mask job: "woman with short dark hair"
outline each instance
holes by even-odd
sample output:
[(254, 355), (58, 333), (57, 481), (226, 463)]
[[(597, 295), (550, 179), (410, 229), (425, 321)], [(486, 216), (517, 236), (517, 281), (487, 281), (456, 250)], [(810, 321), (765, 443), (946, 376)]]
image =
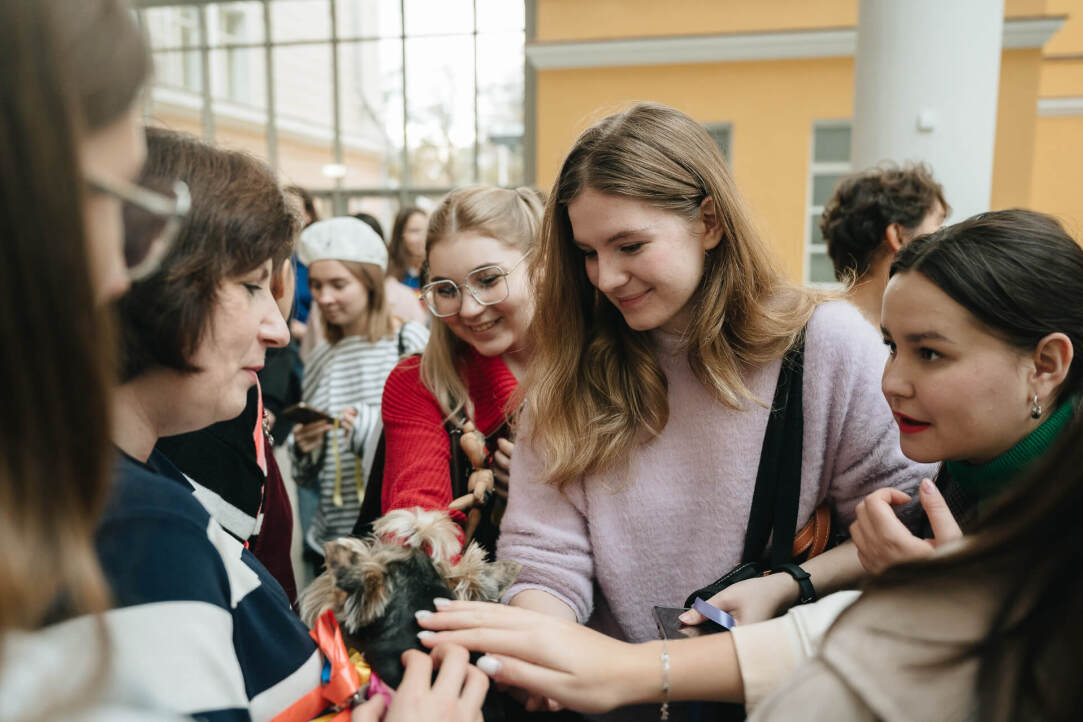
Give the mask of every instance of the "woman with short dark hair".
[(887, 164), (845, 177), (838, 184), (823, 211), (819, 226), (838, 280), (849, 284), (849, 299), (875, 327), (879, 325), (881, 299), (888, 279), (888, 270), (896, 253), (911, 240), (938, 229), (951, 210), (944, 197), (943, 189), (933, 176), (930, 168), (921, 162), (900, 167)]
[[(319, 685), (320, 655), (278, 584), (246, 548), (219, 525), (197, 500), (191, 482), (155, 447), (160, 437), (194, 431), (242, 413), (268, 347), (284, 346), (290, 336), (271, 290), (272, 271), (290, 256), (299, 223), (268, 167), (244, 153), (215, 149), (191, 137), (154, 128), (147, 133), (146, 178), (180, 177), (191, 189), (192, 205), (176, 242), (157, 272), (134, 284), (118, 305), (121, 383), (115, 394), (114, 441), (120, 451), (113, 501), (99, 529), (100, 555), (118, 606), (151, 625), (151, 643), (185, 670), (180, 692), (172, 698), (176, 713), (268, 718)], [(178, 680), (168, 666), (151, 667), (142, 672), (153, 689), (177, 688)]]

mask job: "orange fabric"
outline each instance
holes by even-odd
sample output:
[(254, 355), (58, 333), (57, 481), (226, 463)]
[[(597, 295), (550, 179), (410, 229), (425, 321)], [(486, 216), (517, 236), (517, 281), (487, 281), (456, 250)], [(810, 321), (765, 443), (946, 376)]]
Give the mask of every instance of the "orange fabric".
[[(310, 633), (331, 666), (330, 680), (327, 684), (312, 690), (275, 717), (272, 722), (308, 722), (315, 719), (329, 706), (344, 707), (349, 700), (367, 680), (362, 681), (361, 676), (351, 659), (343, 640), (340, 629), (332, 611), (328, 610), (319, 617)], [(351, 716), (348, 708), (321, 719), (343, 722)]]

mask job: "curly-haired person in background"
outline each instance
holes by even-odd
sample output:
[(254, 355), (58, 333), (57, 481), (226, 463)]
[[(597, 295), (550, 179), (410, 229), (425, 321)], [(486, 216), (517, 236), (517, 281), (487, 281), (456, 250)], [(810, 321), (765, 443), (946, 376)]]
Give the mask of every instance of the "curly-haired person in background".
[(945, 199), (942, 186), (935, 180), (929, 167), (921, 162), (900, 167), (886, 164), (842, 178), (824, 209), (820, 224), (820, 229), (838, 280), (849, 284), (848, 298), (877, 329), (880, 324), (881, 301), (888, 279), (888, 271), (897, 252), (914, 238), (934, 231), (940, 227), (951, 210)]

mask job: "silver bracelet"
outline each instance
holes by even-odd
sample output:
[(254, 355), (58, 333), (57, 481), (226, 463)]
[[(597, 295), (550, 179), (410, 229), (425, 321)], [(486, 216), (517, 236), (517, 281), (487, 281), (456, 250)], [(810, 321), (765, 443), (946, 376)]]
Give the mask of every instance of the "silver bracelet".
[(661, 661), (662, 675), (662, 690), (664, 698), (660, 710), (660, 720), (669, 720), (670, 682), (670, 660), (667, 648), (667, 641), (663, 636), (662, 643)]

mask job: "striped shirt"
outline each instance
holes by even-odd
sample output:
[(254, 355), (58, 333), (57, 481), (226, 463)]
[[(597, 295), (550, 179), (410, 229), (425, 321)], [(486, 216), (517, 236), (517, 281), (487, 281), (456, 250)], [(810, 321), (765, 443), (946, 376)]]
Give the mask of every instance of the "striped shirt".
[(285, 592), (254, 556), (216, 522), (194, 496), (182, 473), (156, 450), (145, 465), (123, 454), (118, 462), (116, 484), (95, 538), (100, 561), (117, 607), (109, 613), (115, 648), (129, 677), (139, 676), (153, 707), (208, 720), (265, 720), (273, 717), (319, 684), (322, 658), (303, 625), (291, 609)]
[[(322, 445), (308, 454), (299, 454), (291, 437), (289, 446), (296, 480), (303, 486), (315, 486), (319, 493), (319, 504), (305, 540), (308, 546), (321, 554), (323, 543), (350, 533), (359, 515), (365, 481), (382, 431), (381, 402), (385, 381), (402, 356), (422, 351), (428, 341), (429, 331), (419, 323), (406, 322), (396, 334), (374, 342), (367, 341), (358, 336), (347, 337), (332, 345), (325, 342), (316, 347), (306, 365), (302, 386), (302, 400), (310, 406), (338, 417), (349, 407), (358, 411), (351, 432), (340, 429), (326, 434)], [(337, 477), (342, 506), (333, 503)], [(362, 491), (357, 490), (357, 475), (362, 479)]]

